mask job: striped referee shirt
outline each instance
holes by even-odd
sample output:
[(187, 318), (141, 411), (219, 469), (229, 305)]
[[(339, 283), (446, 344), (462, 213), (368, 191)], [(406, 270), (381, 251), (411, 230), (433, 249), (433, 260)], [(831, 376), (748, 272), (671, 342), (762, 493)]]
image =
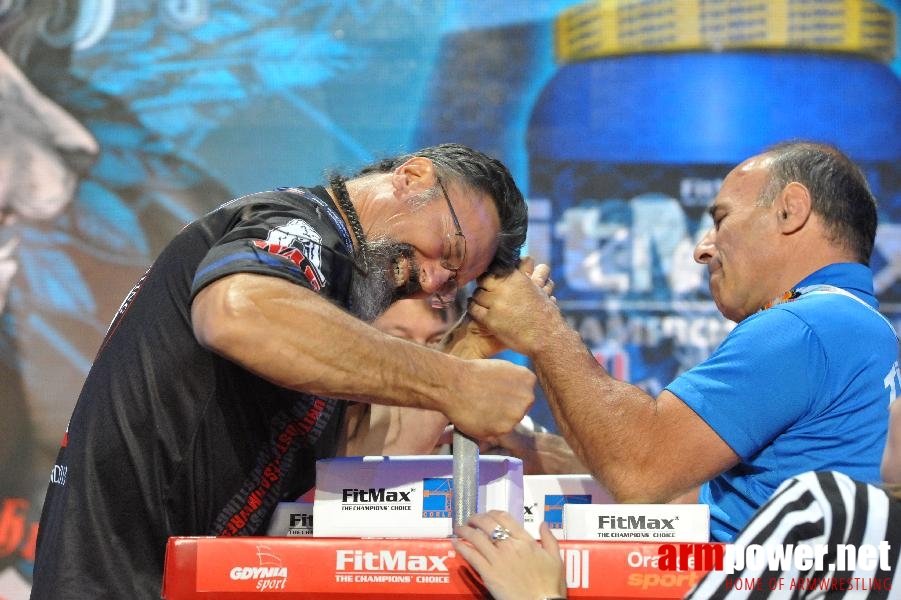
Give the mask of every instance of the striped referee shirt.
[[(812, 564), (810, 570), (800, 571), (792, 560), (786, 561), (784, 570), (773, 569), (766, 561), (747, 561), (753, 564), (731, 573), (721, 569), (712, 571), (685, 597), (698, 599), (717, 598), (901, 598), (901, 579), (896, 570), (901, 550), (901, 501), (879, 487), (858, 482), (839, 472), (809, 472), (786, 480), (757, 512), (735, 540), (735, 556), (746, 557), (745, 549), (756, 544), (762, 547), (807, 545), (825, 553), (821, 565)], [(853, 546), (855, 551), (864, 545), (883, 548), (888, 542), (888, 560), (857, 561), (864, 564), (846, 564), (843, 571), (839, 555), (846, 547)]]

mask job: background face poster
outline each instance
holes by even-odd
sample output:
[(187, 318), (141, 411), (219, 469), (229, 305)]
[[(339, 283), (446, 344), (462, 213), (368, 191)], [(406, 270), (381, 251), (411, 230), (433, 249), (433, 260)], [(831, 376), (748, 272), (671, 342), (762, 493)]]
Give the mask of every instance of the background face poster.
[[(865, 166), (880, 204), (880, 226), (872, 264), (883, 311), (897, 327), (901, 321), (901, 73), (897, 47), (898, 2), (819, 2), (813, 13), (794, 0), (776, 0), (784, 15), (739, 19), (728, 7), (710, 11), (711, 3), (679, 1), (682, 11), (650, 12), (638, 1), (603, 4), (558, 0), (12, 0), (0, 3), (0, 469), (0, 598), (26, 598), (39, 511), (50, 469), (83, 377), (117, 306), (162, 247), (184, 224), (232, 197), (286, 185), (319, 185), (330, 168), (348, 172), (377, 158), (445, 141), (458, 141), (498, 156), (509, 165), (530, 202), (529, 253), (552, 264), (560, 305), (597, 357), (611, 372), (654, 393), (710, 352), (732, 326), (716, 312), (707, 292), (705, 271), (692, 261), (692, 248), (710, 224), (705, 212), (723, 177), (734, 164), (779, 140), (801, 136), (836, 143)], [(545, 405), (537, 405), (533, 417), (554, 429)], [(575, 6), (589, 11), (577, 24), (563, 18)], [(598, 36), (603, 24), (615, 23), (618, 36)], [(862, 22), (890, 25), (860, 34)], [(815, 39), (802, 38), (811, 29), (826, 33)], [(578, 46), (580, 32), (592, 43)]]

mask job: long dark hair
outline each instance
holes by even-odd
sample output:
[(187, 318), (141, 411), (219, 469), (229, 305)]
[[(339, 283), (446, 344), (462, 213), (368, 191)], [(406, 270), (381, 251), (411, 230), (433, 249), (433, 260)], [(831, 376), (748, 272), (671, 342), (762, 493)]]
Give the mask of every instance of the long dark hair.
[(434, 163), (440, 176), (446, 181), (452, 179), (470, 188), (487, 193), (494, 201), (500, 220), (499, 245), (496, 253), (489, 267), (489, 271), (496, 274), (507, 274), (517, 266), (521, 248), (525, 241), (528, 221), (527, 206), (523, 196), (506, 166), (500, 161), (481, 152), (460, 144), (448, 143), (421, 149), (413, 153), (382, 159), (363, 168), (357, 176), (390, 172), (413, 157), (426, 157)]

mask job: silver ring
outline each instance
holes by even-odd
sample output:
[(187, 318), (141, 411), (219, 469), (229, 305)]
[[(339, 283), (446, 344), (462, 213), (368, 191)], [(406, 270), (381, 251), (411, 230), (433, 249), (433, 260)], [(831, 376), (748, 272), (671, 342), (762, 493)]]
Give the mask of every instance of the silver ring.
[(508, 539), (510, 536), (510, 530), (498, 524), (492, 531), (489, 537), (493, 541), (500, 541)]

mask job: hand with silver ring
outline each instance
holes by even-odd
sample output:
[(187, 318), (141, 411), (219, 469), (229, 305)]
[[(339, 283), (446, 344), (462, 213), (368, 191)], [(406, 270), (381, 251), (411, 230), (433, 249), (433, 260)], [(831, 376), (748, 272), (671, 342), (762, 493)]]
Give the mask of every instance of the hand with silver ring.
[(488, 591), (495, 600), (519, 600), (535, 598), (565, 598), (567, 594), (563, 565), (560, 555), (559, 545), (545, 522), (541, 524), (540, 532), (541, 538), (540, 543), (507, 512), (495, 510), (472, 515), (467, 524), (454, 529), (457, 536), (452, 542), (459, 556), (463, 557), (478, 574)]
[(491, 532), (490, 537), (492, 541), (500, 541), (508, 539), (510, 536), (510, 530), (498, 524)]

